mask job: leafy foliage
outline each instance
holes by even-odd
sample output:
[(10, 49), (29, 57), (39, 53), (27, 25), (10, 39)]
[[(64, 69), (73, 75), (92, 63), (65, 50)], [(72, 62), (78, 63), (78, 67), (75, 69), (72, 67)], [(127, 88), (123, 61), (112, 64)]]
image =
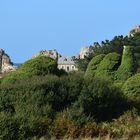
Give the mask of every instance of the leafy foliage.
[[(0, 85), (0, 118), (3, 117), (0, 128), (1, 132), (0, 136), (2, 140), (10, 135), (9, 139), (12, 139), (14, 136), (17, 140), (26, 139), (30, 139), (34, 137), (39, 138), (43, 136), (48, 137), (52, 135), (58, 138), (62, 138), (61, 136), (68, 134), (74, 138), (80, 135), (79, 130), (85, 126), (86, 124), (95, 119), (99, 121), (107, 120), (111, 120), (112, 118), (116, 117), (125, 110), (126, 101), (124, 97), (120, 95), (120, 91), (113, 87), (109, 82), (99, 79), (87, 79), (85, 80), (81, 74), (74, 73), (69, 75), (59, 77), (51, 75), (43, 76), (35, 76), (30, 78), (22, 79), (12, 84), (4, 84)], [(114, 106), (117, 110), (113, 110)], [(108, 116), (107, 114), (111, 112)], [(6, 123), (8, 119), (8, 124)]]
[(116, 76), (118, 80), (125, 80), (132, 76), (134, 72), (134, 58), (132, 48), (129, 46), (125, 46), (122, 58), (122, 61), (120, 66), (117, 72)]
[[(85, 72), (88, 62), (92, 59), (88, 66), (88, 68), (84, 77), (83, 73), (72, 73), (68, 74), (63, 71), (59, 71), (57, 68), (57, 63), (51, 58), (41, 56), (30, 60), (24, 63), (17, 71), (10, 74), (0, 81), (0, 140), (28, 140), (51, 139), (51, 135), (57, 139), (70, 138), (76, 139), (80, 137), (102, 137), (109, 136), (112, 138), (120, 138), (124, 136), (131, 140), (135, 136), (139, 136), (140, 132), (140, 126), (139, 128), (140, 118), (139, 114), (140, 110), (139, 90), (140, 92), (140, 74), (137, 74), (131, 77), (134, 73), (134, 69), (137, 68), (135, 72), (139, 72), (139, 54), (140, 34), (136, 34), (131, 38), (119, 36), (110, 41), (107, 40), (103, 42), (94, 44), (94, 52), (84, 59), (80, 61), (80, 67)], [(125, 44), (131, 45), (133, 47), (127, 47), (124, 52), (121, 64), (122, 49)], [(113, 79), (112, 81), (107, 81), (108, 78)], [(135, 68), (133, 67), (134, 62), (136, 62)], [(114, 78), (117, 78), (122, 81), (118, 81)], [(128, 108), (130, 110), (124, 113)], [(125, 82), (128, 77), (129, 79)]]
[[(126, 109), (127, 105), (126, 99), (125, 99), (120, 91), (111, 85), (108, 81), (95, 78), (94, 79), (90, 79), (86, 80), (80, 95), (79, 98), (78, 103), (75, 104), (79, 106), (79, 107), (83, 109), (83, 112), (94, 117), (96, 120), (101, 121), (110, 120), (115, 117), (121, 113)], [(114, 109), (115, 107), (115, 111)]]
[(92, 50), (90, 54), (88, 54), (90, 55), (84, 58), (86, 59), (81, 60), (80, 59), (78, 60), (77, 58), (76, 63), (77, 65), (80, 70), (85, 71), (87, 67), (89, 62), (90, 62), (92, 58), (100, 54), (106, 54), (115, 52), (121, 55), (122, 55), (123, 51), (123, 46), (127, 45), (128, 46), (133, 46), (133, 49), (136, 49), (137, 47), (137, 51), (136, 52), (140, 50), (139, 48), (140, 44), (140, 33), (136, 33), (136, 34), (133, 35), (135, 36), (127, 37), (129, 36), (125, 36), (119, 35), (121, 36), (116, 36), (111, 40), (107, 40), (100, 42), (102, 43), (96, 42), (92, 45), (91, 46)]
[(124, 94), (128, 96), (128, 97), (139, 98), (140, 96), (140, 74), (137, 74), (133, 76), (126, 81), (123, 87)]
[(109, 53), (109, 54), (104, 57), (104, 58), (98, 66), (96, 72), (96, 74), (95, 75), (99, 77), (104, 77), (108, 78), (113, 79), (114, 77), (115, 72), (119, 66), (121, 57), (120, 56), (119, 54), (115, 53)]
[(98, 66), (105, 56), (104, 54), (99, 54), (101, 55), (98, 55), (94, 57), (93, 58), (88, 65), (85, 75), (87, 78), (87, 76), (90, 77), (90, 76), (93, 77), (95, 76), (97, 68), (98, 68)]
[(29, 60), (21, 65), (19, 69), (15, 72), (11, 73), (5, 77), (4, 78), (2, 82), (3, 83), (9, 83), (14, 82), (21, 79), (25, 78), (39, 75), (56, 74), (58, 73), (57, 64), (55, 60), (51, 58), (44, 56), (39, 56), (39, 57)]
[(88, 64), (91, 60), (94, 57), (101, 54), (107, 54), (116, 52), (117, 53), (121, 55), (122, 55), (123, 50), (123, 46), (129, 43), (130, 43), (129, 38), (127, 37), (123, 37), (122, 35), (120, 36), (116, 36), (111, 40), (107, 40), (103, 41), (100, 43), (96, 42), (92, 45), (91, 46), (92, 50), (90, 54), (89, 52), (89, 56), (85, 57), (85, 59), (80, 60), (80, 59), (78, 60), (77, 58), (76, 63), (77, 65), (80, 70), (85, 71), (86, 71), (86, 69), (88, 65)]

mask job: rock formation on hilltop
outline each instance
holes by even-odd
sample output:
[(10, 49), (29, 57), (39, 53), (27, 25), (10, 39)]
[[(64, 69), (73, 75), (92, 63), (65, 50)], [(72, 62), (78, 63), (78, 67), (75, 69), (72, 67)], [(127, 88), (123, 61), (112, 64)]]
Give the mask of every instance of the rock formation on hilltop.
[(10, 57), (5, 53), (3, 49), (0, 49), (0, 73), (5, 73), (13, 71), (17, 70), (16, 69), (16, 68), (11, 61)]
[(35, 58), (39, 56), (47, 56), (52, 58), (57, 61), (59, 57), (61, 57), (60, 53), (59, 55), (58, 52), (55, 50), (43, 50), (41, 51), (37, 54), (36, 54), (32, 57)]
[(87, 56), (92, 52), (92, 48), (90, 47), (82, 47), (80, 51), (80, 59), (83, 59)]
[(136, 25), (138, 26), (133, 27), (130, 31), (128, 36), (131, 37), (133, 37), (136, 33), (140, 33), (140, 25)]

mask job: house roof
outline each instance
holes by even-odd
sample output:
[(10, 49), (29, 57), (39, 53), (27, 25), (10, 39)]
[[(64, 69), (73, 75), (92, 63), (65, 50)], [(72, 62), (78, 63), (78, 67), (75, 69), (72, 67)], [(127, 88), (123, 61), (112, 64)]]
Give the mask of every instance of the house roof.
[(70, 65), (74, 65), (76, 63), (74, 62), (72, 57), (67, 57), (61, 56), (63, 57), (58, 58), (58, 64), (62, 64), (60, 65), (64, 64), (67, 65), (65, 64)]

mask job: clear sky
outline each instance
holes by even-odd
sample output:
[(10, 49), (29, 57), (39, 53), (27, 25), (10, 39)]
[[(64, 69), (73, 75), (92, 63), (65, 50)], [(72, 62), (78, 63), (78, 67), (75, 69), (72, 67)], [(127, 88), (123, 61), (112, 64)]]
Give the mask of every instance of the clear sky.
[(116, 35), (127, 35), (128, 31), (134, 26), (140, 23), (140, 0), (1, 0), (0, 3), (0, 48), (4, 49), (11, 57), (13, 62), (23, 62), (32, 57), (33, 54), (43, 49), (55, 49), (63, 55), (77, 55), (81, 47), (93, 44), (93, 42), (101, 41), (106, 39), (110, 39)]

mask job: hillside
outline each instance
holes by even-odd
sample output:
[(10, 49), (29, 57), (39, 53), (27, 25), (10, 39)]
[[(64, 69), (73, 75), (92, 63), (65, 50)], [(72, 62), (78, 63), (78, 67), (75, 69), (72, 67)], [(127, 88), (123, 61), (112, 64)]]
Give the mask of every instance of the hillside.
[(139, 46), (140, 42), (139, 39), (140, 35), (136, 35), (130, 38), (121, 36), (116, 37), (111, 41), (102, 42), (102, 46), (96, 43), (92, 48), (95, 52), (90, 54), (84, 59), (80, 60), (80, 63), (86, 68), (86, 63), (88, 66), (85, 73), (80, 71), (69, 73), (62, 71), (57, 68), (57, 62), (53, 59), (47, 56), (38, 56), (25, 62), (15, 71), (3, 77), (0, 81), (0, 140), (33, 140), (64, 139), (70, 139), (93, 138), (97, 137), (104, 139), (107, 137), (111, 139), (133, 139), (140, 136), (140, 68), (140, 51)]

